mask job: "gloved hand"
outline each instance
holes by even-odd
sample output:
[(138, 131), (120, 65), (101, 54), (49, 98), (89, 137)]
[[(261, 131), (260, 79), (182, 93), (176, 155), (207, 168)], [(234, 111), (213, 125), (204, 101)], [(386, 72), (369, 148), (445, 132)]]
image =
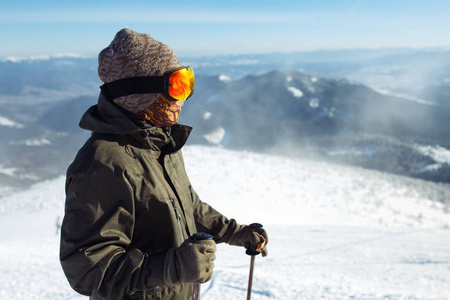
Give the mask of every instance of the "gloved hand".
[(231, 244), (229, 245), (243, 246), (248, 249), (253, 244), (257, 245), (263, 243), (265, 243), (261, 249), (261, 253), (263, 257), (268, 255), (267, 245), (268, 241), (268, 236), (266, 232), (263, 228), (254, 229), (247, 225), (238, 225), (233, 233), (226, 243)]
[(163, 272), (164, 280), (168, 285), (172, 285), (184, 283), (201, 283), (209, 281), (212, 278), (214, 265), (216, 246), (215, 242), (212, 240), (200, 240), (186, 239), (179, 248), (169, 250), (166, 255), (164, 263), (164, 270)]

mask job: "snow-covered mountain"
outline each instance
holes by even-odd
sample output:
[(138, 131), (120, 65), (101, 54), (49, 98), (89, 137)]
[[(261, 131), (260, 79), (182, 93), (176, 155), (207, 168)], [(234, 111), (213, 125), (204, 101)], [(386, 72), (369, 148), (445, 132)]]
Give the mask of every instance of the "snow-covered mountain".
[[(309, 160), (227, 150), (217, 147), (187, 146), (184, 151), (187, 171), (193, 185), (203, 200), (209, 203), (224, 214), (242, 223), (262, 222), (269, 233), (269, 256), (265, 258), (257, 257), (254, 278), (252, 299), (447, 299), (450, 294), (450, 270), (448, 266), (450, 259), (450, 186), (385, 173)], [(64, 190), (64, 177), (40, 183), (22, 192), (0, 199), (0, 299), (21, 300), (64, 300), (87, 299), (72, 291), (63, 275), (58, 259), (59, 242), (58, 227), (63, 216)], [(245, 299), (249, 266), (249, 258), (241, 248), (219, 244), (213, 280), (202, 285), (202, 299)]]
[[(293, 70), (315, 76), (336, 79), (344, 79), (368, 86), (374, 89), (388, 91), (399, 94), (441, 102), (441, 98), (434, 90), (442, 85), (447, 87), (450, 79), (450, 50), (446, 48), (409, 49), (405, 48), (359, 49), (325, 50), (306, 52), (237, 55), (186, 57), (179, 58), (182, 64), (194, 66), (196, 74), (211, 76), (221, 75), (228, 80), (236, 80), (249, 75), (257, 76), (275, 70)], [(59, 54), (51, 56), (7, 57), (0, 60), (0, 96), (16, 96), (14, 100), (31, 102), (67, 99), (71, 96), (75, 97), (95, 93), (100, 82), (96, 74), (97, 58), (71, 54)]]
[[(274, 71), (258, 76), (249, 76), (233, 81), (220, 76), (197, 76), (195, 95), (184, 106), (179, 122), (193, 126), (194, 130), (188, 142), (192, 144), (219, 145), (232, 149), (245, 149), (260, 152), (302, 157), (311, 157), (442, 182), (450, 182), (450, 166), (447, 160), (438, 160), (428, 152), (420, 151), (421, 147), (432, 147), (445, 151), (450, 148), (448, 122), (450, 110), (444, 107), (425, 104), (380, 94), (364, 86), (304, 74), (292, 71)], [(90, 106), (96, 103), (97, 94), (46, 105), (42, 103), (33, 105), (5, 106), (0, 115), (0, 175), (4, 189), (24, 186), (63, 174), (78, 150), (89, 134), (77, 127), (81, 116)]]
[(51, 102), (57, 102), (75, 98), (84, 95), (95, 94), (101, 81), (99, 79), (96, 72), (97, 64), (96, 59), (92, 58), (81, 57), (73, 55), (53, 56), (22, 58), (7, 58), (0, 62), (0, 104), (8, 103), (16, 105), (20, 104), (41, 105)]
[[(450, 164), (420, 150), (427, 146), (447, 152), (450, 147), (448, 124), (450, 114), (448, 81), (450, 77), (450, 62), (447, 50), (438, 51), (431, 49), (381, 49), (377, 50), (347, 50), (188, 58), (182, 59), (183, 63), (193, 65), (196, 72), (195, 95), (183, 106), (180, 122), (195, 127), (188, 143), (196, 144), (220, 145), (228, 148), (315, 158), (389, 172), (439, 182), (450, 182)], [(79, 57), (75, 55), (58, 55), (53, 57), (11, 58), (0, 61), (0, 195), (21, 187), (63, 174), (74, 155), (89, 133), (80, 131), (78, 124), (80, 117), (89, 106), (96, 103), (100, 82), (96, 73), (97, 58)]]

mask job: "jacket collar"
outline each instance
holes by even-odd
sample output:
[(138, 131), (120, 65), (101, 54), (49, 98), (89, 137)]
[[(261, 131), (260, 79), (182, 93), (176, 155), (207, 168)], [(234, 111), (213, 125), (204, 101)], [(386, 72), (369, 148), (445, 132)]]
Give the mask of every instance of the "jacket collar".
[(165, 128), (153, 127), (137, 119), (134, 115), (108, 100), (100, 93), (98, 104), (91, 107), (84, 114), (80, 121), (80, 127), (87, 130), (97, 133), (121, 135), (131, 135), (140, 145), (152, 148), (156, 146), (159, 149), (169, 153), (178, 151), (184, 146), (192, 130), (192, 127), (178, 124)]
[(161, 150), (167, 153), (172, 153), (177, 151), (181, 149), (185, 144), (192, 130), (192, 127), (184, 125), (178, 124), (172, 125), (174, 126), (163, 128), (157, 127), (153, 127), (144, 130), (134, 135), (138, 141), (144, 139), (149, 147), (155, 150)]

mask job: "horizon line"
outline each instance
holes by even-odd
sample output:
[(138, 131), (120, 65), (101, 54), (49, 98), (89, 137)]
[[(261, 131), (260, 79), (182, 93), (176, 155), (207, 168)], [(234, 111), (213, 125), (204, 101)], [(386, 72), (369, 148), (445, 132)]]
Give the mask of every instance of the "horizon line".
[[(223, 53), (198, 55), (177, 55), (181, 58), (212, 57), (235, 56), (282, 54), (311, 53), (317, 52), (336, 51), (377, 51), (400, 50), (409, 50), (413, 51), (415, 50), (445, 52), (450, 51), (450, 45), (446, 46), (408, 46), (390, 47), (386, 46), (378, 47), (372, 47), (326, 48), (321, 48), (310, 50), (282, 51), (255, 52), (241, 53)], [(0, 56), (0, 62), (12, 62), (14, 63), (26, 61), (39, 61), (62, 58), (90, 59), (97, 58), (97, 54), (64, 53), (57, 52), (52, 54), (43, 54), (19, 55), (10, 55)]]

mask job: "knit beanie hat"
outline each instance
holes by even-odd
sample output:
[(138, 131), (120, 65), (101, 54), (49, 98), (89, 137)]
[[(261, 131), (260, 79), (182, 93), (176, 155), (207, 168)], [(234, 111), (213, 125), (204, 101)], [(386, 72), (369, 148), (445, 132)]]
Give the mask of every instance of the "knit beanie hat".
[[(150, 35), (138, 33), (127, 28), (118, 32), (109, 46), (101, 51), (99, 55), (99, 62), (98, 73), (101, 80), (106, 83), (125, 78), (141, 76), (160, 76), (170, 69), (174, 69), (180, 66), (179, 62), (173, 51), (166, 45), (152, 38)], [(159, 93), (150, 93), (148, 94), (136, 94), (120, 97), (113, 100), (118, 105), (132, 113), (136, 113), (141, 111), (154, 103), (161, 94)]]

